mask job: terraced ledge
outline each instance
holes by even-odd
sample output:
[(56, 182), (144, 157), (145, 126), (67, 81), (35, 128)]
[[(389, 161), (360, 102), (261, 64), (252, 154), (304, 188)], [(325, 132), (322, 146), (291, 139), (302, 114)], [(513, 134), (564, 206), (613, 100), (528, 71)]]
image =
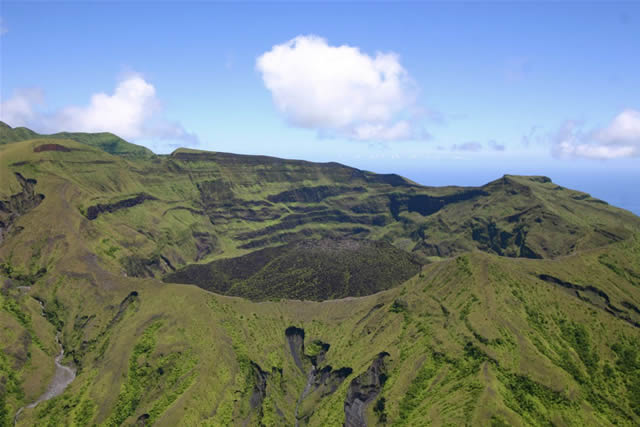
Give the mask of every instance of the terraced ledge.
[(146, 193), (142, 193), (134, 197), (125, 199), (114, 203), (106, 204), (99, 204), (88, 207), (85, 217), (90, 220), (95, 220), (101, 213), (112, 213), (122, 209), (129, 208), (143, 203), (148, 200), (156, 200), (158, 199)]
[[(632, 314), (611, 304), (609, 296), (601, 290), (591, 285), (583, 286), (571, 283), (549, 275), (542, 274), (537, 277), (541, 280), (560, 286), (566, 291), (577, 298), (603, 310), (611, 315), (627, 322), (637, 328), (640, 328), (640, 322), (632, 318)], [(634, 316), (640, 318), (640, 309), (631, 303), (623, 300), (622, 305), (627, 308), (632, 310)]]
[(256, 230), (237, 234), (234, 238), (241, 241), (253, 239), (270, 235), (283, 230), (290, 230), (303, 225), (318, 223), (335, 223), (356, 224), (376, 226), (383, 226), (387, 223), (388, 217), (384, 215), (349, 215), (339, 210), (324, 210), (322, 211), (314, 212), (303, 214), (291, 214), (282, 219), (279, 223)]
[(279, 203), (289, 203), (293, 202), (312, 203), (317, 203), (327, 198), (347, 193), (362, 193), (368, 191), (363, 187), (333, 186), (320, 185), (322, 186), (302, 187), (291, 190), (284, 191), (277, 194), (268, 196), (267, 198), (270, 202)]
[(34, 147), (33, 151), (36, 152), (54, 151), (65, 152), (69, 152), (73, 150), (69, 148), (59, 144), (42, 144), (35, 147)]
[(395, 219), (398, 219), (401, 211), (416, 212), (423, 216), (428, 216), (437, 212), (449, 204), (462, 202), (483, 196), (487, 196), (490, 194), (485, 191), (477, 189), (463, 191), (448, 195), (436, 197), (427, 195), (416, 195), (392, 194), (389, 198), (390, 202), (389, 206), (391, 213)]

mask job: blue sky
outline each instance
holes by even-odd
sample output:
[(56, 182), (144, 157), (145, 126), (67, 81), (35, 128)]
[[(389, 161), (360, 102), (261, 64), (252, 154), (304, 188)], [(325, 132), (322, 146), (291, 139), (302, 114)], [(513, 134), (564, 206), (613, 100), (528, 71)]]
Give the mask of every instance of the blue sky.
[(519, 2), (469, 3), (384, 2), (324, 3), (298, 2), (265, 3), (173, 2), (1, 2), (1, 118), (13, 126), (25, 125), (42, 132), (111, 130), (162, 153), (179, 146), (323, 161), (334, 160), (374, 171), (399, 173), (426, 184), (480, 184), (506, 173), (547, 174), (560, 183), (580, 188), (640, 213), (639, 190), (615, 184), (640, 179), (638, 160), (640, 153), (640, 3)]

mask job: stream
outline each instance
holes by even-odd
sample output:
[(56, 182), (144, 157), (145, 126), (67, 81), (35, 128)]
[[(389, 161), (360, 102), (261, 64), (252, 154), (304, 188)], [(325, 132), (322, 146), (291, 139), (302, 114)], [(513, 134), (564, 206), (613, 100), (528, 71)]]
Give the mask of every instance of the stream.
[[(29, 409), (35, 407), (40, 403), (51, 399), (63, 393), (66, 388), (76, 377), (76, 370), (72, 367), (63, 365), (62, 362), (64, 355), (64, 349), (59, 338), (60, 333), (56, 332), (56, 342), (60, 349), (60, 353), (55, 357), (54, 361), (56, 369), (53, 377), (45, 392), (36, 400), (30, 404), (19, 409), (14, 416), (14, 426), (16, 425), (19, 417), (25, 408)], [(42, 302), (38, 301), (42, 309), (42, 314), (44, 317), (44, 307)]]
[(295, 411), (295, 427), (299, 427), (299, 421), (298, 417), (299, 413), (299, 408), (304, 398), (308, 395), (314, 381), (316, 373), (316, 367), (313, 365), (308, 375), (307, 382), (305, 387), (298, 400), (296, 404)]

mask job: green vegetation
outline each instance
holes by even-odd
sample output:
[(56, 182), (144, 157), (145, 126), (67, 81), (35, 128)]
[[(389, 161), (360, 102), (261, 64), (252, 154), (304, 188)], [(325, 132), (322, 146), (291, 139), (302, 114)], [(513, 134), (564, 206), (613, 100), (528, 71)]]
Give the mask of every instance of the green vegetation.
[(616, 365), (621, 373), (623, 374), (625, 386), (627, 390), (626, 395), (630, 406), (635, 413), (640, 416), (640, 346), (637, 339), (627, 339), (613, 345), (612, 349), (617, 355)]
[(599, 357), (597, 353), (593, 352), (590, 345), (589, 335), (584, 325), (571, 322), (568, 324), (564, 321), (560, 326), (563, 336), (576, 352), (589, 373), (593, 374), (598, 368)]
[(555, 391), (530, 379), (526, 376), (514, 374), (509, 374), (505, 376), (505, 384), (508, 391), (505, 404), (523, 416), (526, 421), (533, 424), (542, 424), (549, 419), (549, 412), (555, 408), (569, 408), (573, 405), (570, 400), (560, 392)]
[(148, 384), (151, 380), (154, 373), (151, 366), (147, 360), (154, 349), (156, 344), (155, 333), (162, 326), (161, 322), (156, 322), (145, 330), (140, 340), (134, 347), (129, 363), (129, 370), (127, 380), (118, 396), (118, 399), (111, 418), (106, 424), (120, 426), (135, 410), (138, 406)]
[(408, 310), (408, 304), (406, 300), (400, 298), (395, 300), (394, 301), (390, 308), (390, 312), (395, 313), (400, 313), (407, 312)]
[(398, 418), (396, 425), (406, 425), (411, 418), (412, 413), (423, 403), (429, 390), (429, 386), (433, 378), (442, 364), (441, 358), (435, 353), (420, 369), (408, 388), (406, 393), (400, 402)]
[(17, 128), (12, 128), (0, 121), (0, 144), (4, 144), (37, 139), (62, 140), (67, 139), (98, 148), (106, 152), (111, 154), (137, 158), (151, 157), (154, 154), (147, 148), (130, 143), (115, 135), (110, 133), (73, 133), (65, 132), (49, 135), (41, 135), (26, 128), (21, 127)]
[(193, 375), (189, 374), (196, 362), (189, 354), (174, 353), (153, 358), (152, 354), (156, 346), (156, 336), (158, 329), (162, 326), (162, 322), (158, 321), (146, 328), (141, 337), (134, 347), (129, 362), (129, 368), (126, 381), (122, 387), (112, 414), (106, 424), (112, 426), (119, 426), (137, 410), (143, 398), (149, 399), (149, 395), (160, 394), (156, 398), (146, 419), (151, 424), (183, 393), (193, 380)]
[[(343, 426), (347, 396), (368, 396), (361, 415), (369, 425), (639, 425), (640, 413), (640, 218), (579, 192), (559, 187), (546, 178), (505, 176), (479, 188), (423, 187), (395, 175), (377, 175), (333, 163), (324, 164), (180, 149), (168, 156), (158, 156), (109, 134), (57, 134), (49, 137), (0, 125), (0, 425), (10, 423), (23, 406), (17, 425), (268, 425)], [(53, 359), (59, 352), (56, 334), (64, 347), (63, 364), (77, 368), (77, 378), (58, 396), (27, 409), (45, 391), (55, 371)], [(385, 351), (384, 371), (375, 371), (373, 361)]]
[(388, 243), (349, 239), (321, 239), (313, 242), (296, 243), (260, 250), (237, 258), (216, 260), (209, 264), (195, 264), (164, 277), (166, 282), (194, 284), (211, 291), (226, 295), (241, 296), (254, 300), (281, 298), (321, 300), (367, 295), (392, 287), (403, 282), (418, 273), (421, 266), (417, 259)]

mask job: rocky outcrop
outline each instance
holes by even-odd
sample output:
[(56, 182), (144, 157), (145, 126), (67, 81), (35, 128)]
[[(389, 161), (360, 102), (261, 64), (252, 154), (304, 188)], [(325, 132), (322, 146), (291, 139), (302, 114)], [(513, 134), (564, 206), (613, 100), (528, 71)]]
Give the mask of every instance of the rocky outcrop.
[(313, 341), (311, 347), (312, 354), (305, 354), (305, 345), (304, 341), (305, 335), (304, 329), (292, 326), (285, 330), (285, 337), (291, 355), (301, 374), (306, 376), (306, 384), (297, 401), (295, 413), (296, 425), (306, 424), (313, 413), (315, 405), (305, 404), (305, 411), (301, 414), (302, 402), (308, 400), (317, 403), (322, 399), (334, 393), (344, 381), (352, 372), (352, 368), (346, 367), (335, 369), (329, 365), (322, 366), (326, 355), (330, 348), (330, 344), (317, 340)]
[(304, 375), (305, 369), (303, 365), (304, 351), (304, 342), (305, 334), (304, 329), (298, 328), (294, 326), (289, 326), (285, 331), (285, 335), (287, 343), (289, 347), (290, 352), (296, 365)]
[(485, 191), (477, 189), (472, 189), (458, 192), (453, 194), (442, 196), (419, 195), (393, 194), (389, 195), (389, 209), (392, 215), (395, 219), (399, 219), (399, 214), (403, 211), (416, 212), (423, 216), (428, 216), (437, 212), (447, 205), (453, 203), (463, 202), (477, 197), (489, 195)]
[(142, 193), (137, 196), (118, 201), (118, 202), (106, 204), (99, 204), (88, 207), (85, 215), (88, 220), (95, 220), (101, 213), (112, 213), (122, 209), (133, 207), (142, 203), (148, 200), (158, 200), (154, 197), (146, 193)]
[(317, 203), (327, 198), (347, 193), (358, 193), (367, 192), (364, 187), (333, 186), (321, 185), (322, 186), (304, 187), (297, 188), (293, 190), (289, 190), (273, 195), (268, 196), (267, 198), (270, 202), (279, 203), (289, 203), (293, 202), (308, 203)]
[(223, 224), (233, 220), (241, 219), (247, 221), (258, 222), (274, 220), (279, 218), (287, 211), (281, 207), (276, 206), (265, 200), (246, 200), (236, 197), (235, 188), (228, 180), (220, 180), (203, 181), (196, 184), (198, 190), (200, 195), (200, 203), (204, 207), (204, 211), (209, 218), (212, 224)]
[(12, 232), (19, 232), (20, 228), (14, 226), (17, 219), (39, 205), (45, 197), (43, 194), (39, 194), (35, 192), (35, 186), (37, 182), (35, 179), (28, 179), (24, 177), (19, 173), (14, 173), (17, 179), (22, 188), (22, 191), (13, 195), (7, 200), (0, 200), (0, 246), (8, 234)]
[(387, 378), (387, 370), (385, 364), (385, 360), (390, 354), (383, 352), (377, 355), (367, 370), (352, 381), (348, 390), (344, 405), (345, 417), (344, 427), (362, 427), (367, 425), (366, 420), (365, 412), (368, 406), (379, 394)]
[[(195, 241), (197, 252), (196, 256), (195, 261), (199, 261), (214, 252), (218, 246), (218, 240), (215, 235), (210, 233), (192, 231), (192, 235)], [(164, 260), (172, 271), (175, 271), (175, 269), (168, 260)]]
[(632, 304), (626, 301), (621, 302), (623, 306), (631, 310), (631, 312), (619, 308), (612, 304), (608, 295), (603, 291), (593, 286), (589, 285), (584, 286), (568, 282), (558, 278), (545, 274), (541, 274), (537, 276), (540, 280), (556, 285), (560, 287), (571, 295), (576, 297), (581, 300), (605, 311), (611, 315), (627, 322), (635, 327), (640, 328), (640, 310)]
[(148, 258), (137, 255), (133, 255), (121, 257), (119, 261), (127, 275), (131, 277), (156, 277), (156, 275), (162, 275), (176, 270), (165, 255), (155, 254)]
[[(278, 389), (282, 381), (282, 368), (272, 367), (271, 373), (266, 371), (256, 362), (249, 360), (249, 371), (247, 380), (252, 384), (252, 388), (250, 389), (248, 414), (241, 424), (242, 426), (263, 425), (264, 411), (263, 405), (268, 393), (268, 387), (274, 387)], [(271, 401), (275, 414), (279, 419), (281, 425), (285, 425), (285, 416), (273, 401)]]
[(141, 427), (149, 425), (150, 416), (148, 413), (144, 413), (137, 418), (136, 423), (135, 425)]
[[(515, 227), (512, 232), (501, 230), (497, 224), (491, 220), (487, 221), (479, 218), (475, 218), (467, 224), (471, 230), (471, 234), (473, 241), (478, 242), (480, 249), (488, 252), (493, 252), (502, 256), (531, 258), (532, 259), (539, 259), (543, 257), (535, 252), (527, 243), (527, 228), (525, 224), (521, 224)], [(518, 221), (518, 219), (513, 219), (517, 216), (513, 216), (506, 219), (510, 222)]]
[(330, 364), (320, 369), (315, 369), (312, 380), (312, 386), (310, 392), (318, 391), (320, 395), (320, 398), (333, 394), (347, 377), (352, 374), (353, 370), (349, 367), (345, 367), (334, 370)]
[[(74, 322), (72, 340), (76, 340), (76, 344), (71, 346), (69, 354), (73, 359), (76, 366), (81, 371), (86, 354), (93, 350), (99, 342), (106, 338), (112, 329), (125, 318), (127, 312), (135, 311), (139, 308), (140, 298), (139, 292), (134, 290), (129, 293), (119, 304), (116, 312), (109, 322), (102, 328), (99, 333), (91, 338), (85, 337), (85, 331), (87, 326), (96, 316), (93, 314), (89, 316), (85, 315), (80, 316), (76, 315)], [(108, 309), (112, 310), (116, 306), (109, 306)], [(53, 313), (56, 317), (58, 313)]]
[(254, 386), (252, 392), (250, 399), (250, 405), (251, 409), (255, 409), (260, 408), (261, 411), (262, 404), (266, 396), (267, 383), (268, 373), (262, 370), (260, 366), (256, 362), (251, 361), (251, 372), (253, 379)]
[(112, 327), (121, 320), (123, 316), (131, 304), (133, 304), (139, 300), (139, 295), (138, 291), (132, 291), (123, 299), (118, 308), (118, 311), (108, 324), (107, 329)]
[(239, 240), (248, 240), (270, 235), (285, 230), (293, 229), (303, 225), (317, 223), (345, 223), (376, 226), (385, 226), (390, 219), (384, 215), (349, 215), (339, 210), (323, 210), (319, 211), (299, 214), (290, 214), (283, 218), (279, 223), (256, 230), (238, 234), (234, 237)]
[(315, 235), (325, 238), (334, 239), (358, 237), (364, 236), (372, 232), (369, 228), (357, 226), (349, 226), (345, 227), (338, 227), (331, 229), (304, 228), (299, 231), (291, 232), (281, 232), (264, 238), (253, 240), (238, 246), (238, 249), (250, 249), (263, 248), (271, 245), (292, 243), (305, 240)]

